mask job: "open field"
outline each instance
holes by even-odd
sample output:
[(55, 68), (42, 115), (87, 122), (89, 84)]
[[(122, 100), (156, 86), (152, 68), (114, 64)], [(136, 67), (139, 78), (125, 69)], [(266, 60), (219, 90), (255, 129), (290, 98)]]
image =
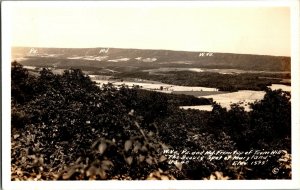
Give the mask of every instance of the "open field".
[[(266, 92), (262, 91), (242, 90), (235, 92), (218, 91), (218, 90), (214, 88), (196, 87), (180, 86), (161, 83), (141, 82), (135, 82), (107, 80), (93, 80), (99, 85), (111, 83), (115, 86), (127, 85), (128, 87), (138, 86), (143, 89), (148, 90), (166, 93), (177, 94), (181, 94), (190, 95), (201, 98), (214, 99), (212, 100), (219, 104), (223, 107), (229, 109), (231, 108), (231, 104), (238, 104), (246, 109), (244, 111), (250, 111), (249, 104), (263, 99)], [(181, 108), (186, 109), (194, 109), (206, 111), (212, 111), (212, 105), (196, 105), (194, 106), (185, 106)], [(280, 89), (290, 92), (291, 88), (290, 86), (279, 84), (273, 84), (269, 87), (273, 90)]]
[(171, 93), (176, 94), (183, 94), (195, 96), (195, 97), (202, 96), (214, 95), (228, 93), (230, 92), (222, 91), (174, 91)]
[(218, 103), (223, 107), (230, 109), (230, 105), (233, 104), (239, 104), (243, 107), (244, 107), (246, 111), (250, 111), (249, 104), (254, 102), (263, 99), (265, 92), (261, 91), (257, 91), (241, 90), (241, 91), (229, 93), (213, 95), (205, 96), (200, 96), (198, 97), (211, 98)]
[[(153, 83), (137, 82), (121, 81), (123, 82), (112, 80), (92, 80), (94, 81), (99, 85), (111, 83), (116, 86), (126, 85), (130, 87), (137, 86), (138, 86), (143, 89), (150, 90), (155, 90), (164, 92), (168, 93), (177, 92), (184, 92), (182, 91), (191, 92), (195, 91), (198, 92), (204, 91), (209, 92), (215, 92), (219, 91), (215, 88), (211, 88), (195, 86), (183, 86), (175, 85), (160, 83)], [(186, 93), (182, 93), (180, 94), (184, 94)]]
[(213, 107), (210, 105), (199, 105), (197, 106), (180, 106), (180, 108), (185, 110), (192, 109), (204, 111), (212, 111)]
[[(191, 68), (185, 67), (187, 68), (177, 67), (160, 67), (162, 68), (149, 69), (141, 70), (144, 72), (148, 72), (151, 74), (160, 74), (168, 72), (181, 71), (203, 72), (210, 72), (222, 74), (226, 75), (227, 74), (267, 74), (265, 75), (272, 74), (287, 74), (290, 72), (288, 71), (266, 71), (260, 70), (262, 71), (256, 70), (251, 70), (233, 69), (228, 69), (220, 68), (222, 69), (203, 68)], [(281, 78), (264, 77), (262, 78), (273, 79), (279, 79)]]
[(269, 86), (272, 90), (282, 89), (284, 91), (291, 92), (291, 86), (290, 85), (278, 84), (271, 84), (273, 85)]
[[(206, 98), (210, 98), (217, 103), (218, 103), (223, 107), (229, 110), (231, 108), (230, 104), (239, 104), (240, 106), (245, 108), (245, 111), (249, 111), (251, 110), (249, 106), (250, 103), (254, 103), (254, 102), (262, 100), (264, 98), (265, 92), (263, 91), (258, 91), (240, 90), (242, 91), (228, 93), (220, 91), (217, 92), (219, 93), (213, 94), (209, 94), (209, 92), (206, 93), (210, 95), (199, 95), (198, 97)], [(203, 106), (204, 105), (200, 105), (198, 106), (184, 106), (181, 108), (188, 109), (193, 109), (200, 110), (209, 111), (213, 110), (211, 105), (207, 105)], [(284, 91), (291, 92), (291, 87), (286, 85), (276, 84), (271, 84), (273, 85), (269, 86), (272, 90), (276, 90), (280, 89)], [(192, 92), (190, 93), (185, 93), (188, 94), (194, 93)]]

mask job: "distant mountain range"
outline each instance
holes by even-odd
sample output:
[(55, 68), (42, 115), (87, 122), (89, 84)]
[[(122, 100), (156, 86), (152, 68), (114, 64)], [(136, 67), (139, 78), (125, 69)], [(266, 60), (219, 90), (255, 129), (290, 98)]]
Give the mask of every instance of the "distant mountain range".
[(291, 66), (291, 61), (290, 57), (280, 56), (257, 55), (224, 53), (204, 52), (170, 51), (172, 50), (155, 50), (133, 49), (109, 48), (43, 48), (21, 47), (12, 47), (12, 59), (20, 62), (25, 65), (40, 66), (61, 66), (66, 67), (71, 66), (86, 67), (99, 67), (120, 66), (152, 68), (161, 67), (188, 67), (225, 69), (237, 69), (250, 70), (269, 71), (290, 72)]

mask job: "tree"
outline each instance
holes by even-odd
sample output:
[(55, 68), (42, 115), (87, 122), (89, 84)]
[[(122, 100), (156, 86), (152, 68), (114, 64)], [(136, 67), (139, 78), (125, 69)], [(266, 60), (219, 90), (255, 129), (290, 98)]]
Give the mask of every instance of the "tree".
[(13, 61), (11, 67), (11, 85), (12, 101), (14, 102), (23, 103), (30, 100), (33, 96), (34, 95), (33, 84), (35, 82), (35, 78), (33, 76), (29, 75), (28, 70), (23, 68), (23, 66), (15, 61)]
[(251, 105), (252, 110), (253, 110), (250, 114), (251, 126), (252, 134), (251, 132), (252, 137), (252, 141), (256, 146), (260, 146), (259, 142), (264, 142), (264, 146), (267, 148), (274, 146), (285, 147), (287, 142), (282, 142), (283, 139), (287, 139), (287, 141), (290, 141), (291, 135), (291, 105), (290, 98), (291, 100), (290, 92), (285, 92), (281, 90), (276, 90), (272, 91), (271, 89), (267, 89), (265, 94), (264, 99)]

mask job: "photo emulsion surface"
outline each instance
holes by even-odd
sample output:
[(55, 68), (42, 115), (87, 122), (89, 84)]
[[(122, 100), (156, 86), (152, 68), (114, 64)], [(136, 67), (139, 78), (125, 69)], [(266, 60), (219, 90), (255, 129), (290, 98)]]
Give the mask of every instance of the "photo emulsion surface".
[(23, 6), (27, 3), (13, 5), (11, 19), (11, 63), (11, 77), (11, 181), (44, 180), (228, 180), (292, 179), (291, 126), (291, 32), (290, 8), (277, 6), (191, 6), (187, 3), (177, 6), (166, 3), (162, 4), (130, 2), (122, 3), (100, 3), (95, 6)]

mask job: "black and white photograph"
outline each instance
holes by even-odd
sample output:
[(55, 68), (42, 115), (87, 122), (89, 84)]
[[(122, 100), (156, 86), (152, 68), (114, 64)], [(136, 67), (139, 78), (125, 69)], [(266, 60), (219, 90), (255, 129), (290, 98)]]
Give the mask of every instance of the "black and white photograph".
[[(199, 188), (204, 183), (211, 185), (214, 180), (237, 182), (240, 188), (249, 188), (240, 182), (268, 185), (277, 184), (277, 188), (299, 188), (299, 182), (295, 182), (295, 177), (299, 177), (299, 154), (295, 146), (299, 141), (299, 89), (299, 58), (298, 31), (299, 1), (252, 1), (248, 2), (206, 1), (96, 1), (92, 2), (74, 1), (59, 2), (49, 1), (8, 1), (2, 3), (2, 58), (2, 155), (4, 183), (10, 188), (14, 187), (22, 189), (23, 183), (31, 187), (50, 188), (38, 182), (66, 183), (65, 189), (129, 188), (138, 183), (147, 185), (137, 186), (142, 189), (177, 188)], [(126, 184), (123, 186), (100, 186), (106, 183)]]

